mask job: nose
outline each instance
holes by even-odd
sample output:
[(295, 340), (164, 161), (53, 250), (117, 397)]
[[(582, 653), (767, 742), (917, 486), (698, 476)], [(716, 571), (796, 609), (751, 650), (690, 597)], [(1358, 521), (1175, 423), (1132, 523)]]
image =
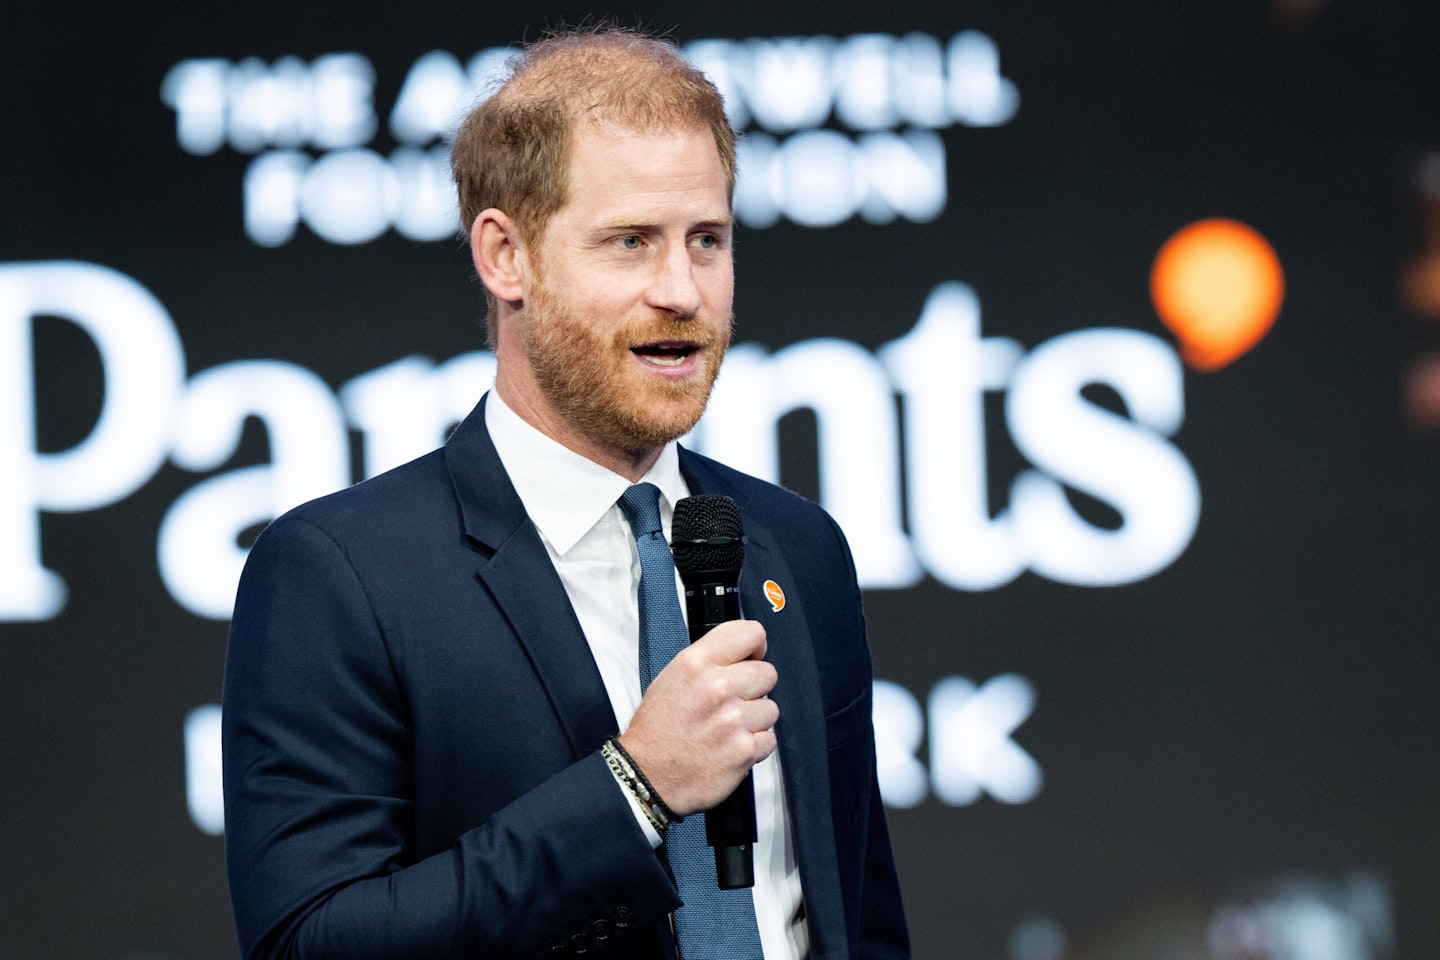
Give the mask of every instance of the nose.
[(688, 245), (682, 244), (669, 246), (663, 256), (656, 259), (654, 272), (647, 290), (646, 301), (648, 306), (674, 314), (678, 319), (687, 320), (697, 315), (701, 305), (701, 295)]

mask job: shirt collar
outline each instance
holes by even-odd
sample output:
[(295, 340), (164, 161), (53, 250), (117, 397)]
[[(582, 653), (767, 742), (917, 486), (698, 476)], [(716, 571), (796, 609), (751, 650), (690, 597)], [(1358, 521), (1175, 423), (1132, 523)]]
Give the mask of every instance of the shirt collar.
[[(605, 516), (631, 484), (630, 480), (570, 450), (526, 422), (503, 402), (496, 391), (490, 390), (485, 409), (486, 426), (501, 461), (532, 522), (557, 553), (562, 557)], [(689, 494), (680, 472), (676, 443), (670, 442), (662, 450), (660, 456), (640, 482), (651, 482), (661, 491), (660, 512), (667, 531), (675, 503)]]

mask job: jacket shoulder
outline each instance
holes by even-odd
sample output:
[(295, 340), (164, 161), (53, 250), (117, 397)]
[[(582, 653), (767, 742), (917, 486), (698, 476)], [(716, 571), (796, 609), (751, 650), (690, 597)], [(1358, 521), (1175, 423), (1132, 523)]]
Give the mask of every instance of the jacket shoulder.
[(302, 524), (317, 528), (338, 544), (348, 548), (369, 543), (394, 544), (438, 538), (454, 539), (459, 529), (453, 489), (441, 450), (436, 450), (415, 460), (335, 492), (301, 504), (276, 518), (261, 535), (262, 539), (273, 532)]
[(728, 496), (735, 500), (743, 513), (772, 528), (782, 530), (799, 527), (814, 531), (834, 531), (838, 536), (839, 528), (823, 508), (807, 498), (779, 485), (744, 473), (717, 461), (681, 447), (681, 470), (690, 485), (692, 492)]

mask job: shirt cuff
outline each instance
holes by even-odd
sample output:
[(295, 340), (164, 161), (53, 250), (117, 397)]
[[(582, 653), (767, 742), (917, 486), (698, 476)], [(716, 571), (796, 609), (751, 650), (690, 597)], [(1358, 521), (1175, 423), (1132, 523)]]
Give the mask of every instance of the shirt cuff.
[(612, 769), (607, 767), (618, 787), (629, 802), (632, 812), (650, 844), (652, 849), (657, 849), (663, 841), (662, 837), (650, 822), (637, 797)]

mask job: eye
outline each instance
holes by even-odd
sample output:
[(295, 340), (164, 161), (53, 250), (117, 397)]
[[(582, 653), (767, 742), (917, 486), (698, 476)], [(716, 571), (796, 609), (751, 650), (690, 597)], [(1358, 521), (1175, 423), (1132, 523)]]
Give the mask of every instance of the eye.
[(641, 238), (637, 235), (631, 234), (619, 239), (625, 249), (630, 250), (635, 250), (640, 248), (641, 244)]
[(712, 235), (707, 234), (698, 236), (696, 239), (697, 244), (703, 249), (714, 249), (718, 244), (717, 238)]

